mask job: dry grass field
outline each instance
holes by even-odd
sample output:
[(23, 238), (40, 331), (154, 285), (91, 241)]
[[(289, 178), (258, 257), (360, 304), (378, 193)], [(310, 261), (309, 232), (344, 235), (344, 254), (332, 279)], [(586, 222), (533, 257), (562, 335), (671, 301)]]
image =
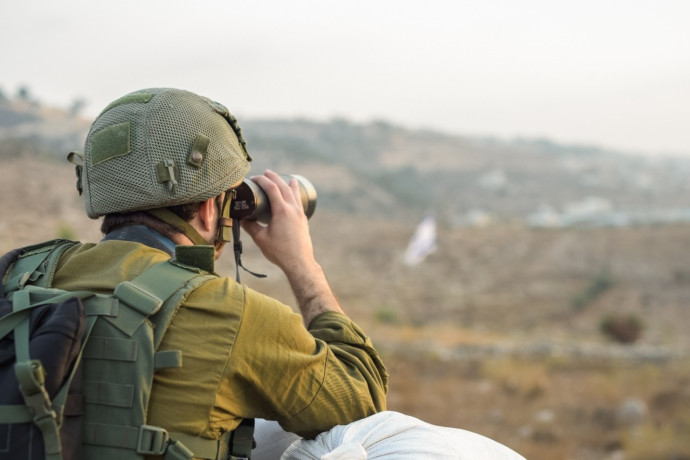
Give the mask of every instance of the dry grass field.
[[(409, 221), (365, 220), (319, 209), (311, 222), (317, 255), (345, 309), (360, 323), (380, 348), (390, 373), (389, 407), (436, 424), (473, 430), (510, 446), (531, 460), (550, 459), (673, 460), (690, 459), (690, 372), (688, 327), (690, 323), (690, 225), (619, 228), (593, 228), (537, 230), (509, 223), (481, 228), (454, 228), (440, 223), (438, 251), (414, 269), (401, 264), (403, 251), (419, 216), (410, 216)], [(71, 165), (21, 156), (0, 159), (1, 251), (57, 236), (88, 240), (98, 239), (98, 223), (85, 218), (75, 188)], [(243, 272), (243, 281), (292, 305), (292, 297), (281, 274), (261, 258), (250, 242), (246, 242), (245, 266), (270, 276), (262, 281)], [(601, 323), (613, 317), (633, 317), (642, 331), (635, 343), (621, 345), (602, 333)], [(224, 255), (218, 271), (233, 276), (234, 267), (229, 255)]]

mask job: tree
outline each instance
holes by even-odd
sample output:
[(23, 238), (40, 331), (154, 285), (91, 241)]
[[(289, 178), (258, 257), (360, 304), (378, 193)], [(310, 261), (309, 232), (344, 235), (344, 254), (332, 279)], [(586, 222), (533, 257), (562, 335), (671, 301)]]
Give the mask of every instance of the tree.
[(22, 101), (29, 102), (31, 98), (31, 92), (27, 85), (22, 85), (18, 88), (16, 97), (17, 99)]

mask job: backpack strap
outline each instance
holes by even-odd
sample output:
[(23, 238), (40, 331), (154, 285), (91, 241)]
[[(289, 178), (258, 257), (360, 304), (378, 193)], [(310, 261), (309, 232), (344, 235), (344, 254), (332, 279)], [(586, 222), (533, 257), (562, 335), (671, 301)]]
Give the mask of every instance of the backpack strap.
[(62, 446), (59, 431), (59, 426), (57, 414), (53, 408), (53, 404), (45, 386), (45, 375), (43, 367), (39, 359), (30, 361), (18, 362), (15, 366), (15, 371), (26, 407), (33, 416), (32, 420), (41, 432), (44, 442), (45, 456), (46, 460), (62, 460)]

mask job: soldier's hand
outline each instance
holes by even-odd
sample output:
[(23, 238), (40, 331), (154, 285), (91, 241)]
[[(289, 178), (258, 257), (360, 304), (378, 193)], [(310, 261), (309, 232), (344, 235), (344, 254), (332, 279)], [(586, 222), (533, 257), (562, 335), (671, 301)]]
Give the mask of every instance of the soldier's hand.
[(292, 178), (288, 184), (275, 172), (267, 170), (264, 175), (255, 176), (251, 178), (263, 189), (270, 201), (271, 209), (271, 221), (265, 226), (255, 221), (241, 220), (241, 226), (252, 238), (267, 259), (278, 266), (286, 273), (296, 270), (303, 270), (309, 265), (315, 263), (311, 238), (309, 231), (308, 220), (305, 214), (301, 200), (299, 186), (296, 180)]

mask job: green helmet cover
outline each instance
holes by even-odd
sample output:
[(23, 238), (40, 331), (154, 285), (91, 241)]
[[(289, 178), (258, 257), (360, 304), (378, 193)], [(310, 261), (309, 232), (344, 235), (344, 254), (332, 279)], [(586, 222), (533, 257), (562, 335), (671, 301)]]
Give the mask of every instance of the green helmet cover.
[(223, 105), (187, 91), (167, 88), (151, 88), (130, 93), (111, 103), (95, 119), (86, 138), (80, 182), (83, 190), (85, 210), (89, 217), (94, 218), (107, 214), (159, 208), (202, 201), (219, 195), (244, 178), (248, 172), (251, 159), (246, 150), (246, 145), (236, 120)]

